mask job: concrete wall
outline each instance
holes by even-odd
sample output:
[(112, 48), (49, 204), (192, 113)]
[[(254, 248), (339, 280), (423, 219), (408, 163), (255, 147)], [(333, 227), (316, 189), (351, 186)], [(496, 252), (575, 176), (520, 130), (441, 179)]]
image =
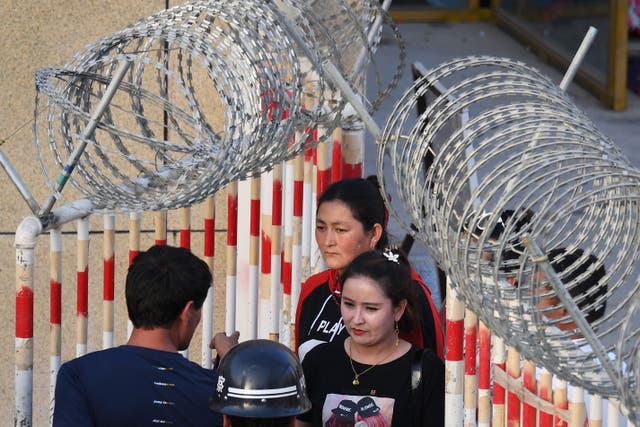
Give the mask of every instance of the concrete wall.
[[(0, 3), (0, 15), (4, 21), (0, 41), (0, 139), (5, 140), (1, 148), (39, 202), (43, 203), (47, 195), (47, 189), (38, 169), (33, 146), (34, 72), (41, 67), (63, 65), (85, 46), (130, 24), (165, 8), (165, 0), (130, 1), (124, 0), (44, 1), (24, 0), (5, 0)], [(14, 233), (21, 220), (31, 212), (7, 176), (0, 172), (0, 250), (4, 255), (0, 260), (0, 346), (3, 350), (0, 366), (0, 417), (6, 425), (14, 416), (15, 259)], [(38, 242), (36, 264), (35, 311), (34, 412), (34, 426), (47, 425), (49, 399), (48, 323), (49, 303), (49, 237), (43, 234)], [(63, 252), (63, 361), (75, 356), (75, 276), (76, 267), (75, 223), (64, 227)], [(102, 237), (95, 234), (90, 243), (90, 261), (89, 352), (101, 347), (102, 301)], [(120, 267), (116, 273), (116, 323), (115, 342), (121, 345), (126, 339), (126, 310), (123, 299), (129, 237), (125, 233), (116, 235), (116, 262)], [(218, 196), (217, 228), (226, 227), (224, 195)], [(224, 286), (223, 260), (219, 255), (216, 260), (216, 281)], [(203, 229), (202, 209), (195, 207), (192, 225), (194, 229)], [(214, 328), (219, 331), (224, 325), (224, 310), (216, 307)], [(194, 338), (191, 351), (192, 359), (199, 361), (200, 335)], [(202, 254), (202, 234), (192, 237), (192, 246), (196, 254)], [(153, 232), (143, 234), (141, 248), (145, 249), (154, 243)], [(117, 230), (126, 230), (129, 222), (127, 216), (118, 216), (116, 222)], [(217, 254), (224, 255), (224, 233), (217, 233)], [(153, 230), (153, 215), (144, 215), (142, 230)], [(179, 215), (169, 214), (169, 230), (178, 230)], [(94, 217), (91, 222), (91, 230), (101, 230), (102, 217)], [(178, 245), (178, 233), (170, 233), (168, 243)], [(216, 301), (224, 302), (224, 294), (215, 296)], [(171, 1), (170, 7), (180, 3)]]

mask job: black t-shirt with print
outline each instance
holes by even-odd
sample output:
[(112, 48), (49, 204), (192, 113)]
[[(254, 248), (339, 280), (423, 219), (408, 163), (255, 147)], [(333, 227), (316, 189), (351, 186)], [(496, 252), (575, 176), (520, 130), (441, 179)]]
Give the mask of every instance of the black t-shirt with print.
[[(376, 366), (359, 377), (359, 385), (353, 385), (354, 374), (342, 341), (340, 341), (318, 345), (308, 353), (302, 364), (312, 407), (311, 411), (298, 417), (303, 421), (311, 422), (314, 427), (322, 427), (342, 425), (355, 425), (369, 417), (377, 417), (376, 426), (409, 427), (413, 425), (411, 407), (411, 365), (418, 349), (414, 344), (407, 353), (394, 361)], [(441, 427), (444, 423), (444, 365), (433, 351), (426, 350), (423, 360), (423, 381), (422, 418), (425, 426)], [(358, 363), (353, 361), (356, 372), (362, 372), (371, 366)], [(373, 423), (363, 423), (362, 425), (373, 425)]]

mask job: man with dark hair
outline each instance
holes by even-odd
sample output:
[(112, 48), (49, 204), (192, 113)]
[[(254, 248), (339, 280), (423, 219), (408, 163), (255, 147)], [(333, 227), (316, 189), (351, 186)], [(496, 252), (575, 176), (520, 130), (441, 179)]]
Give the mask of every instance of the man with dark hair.
[[(55, 395), (53, 426), (137, 426), (157, 424), (200, 426), (222, 426), (222, 417), (208, 408), (208, 398), (214, 385), (215, 372), (204, 368), (186, 359), (178, 351), (187, 349), (201, 318), (201, 309), (212, 282), (212, 276), (206, 263), (185, 249), (168, 246), (154, 246), (136, 257), (128, 270), (125, 293), (128, 313), (134, 329), (126, 345), (91, 353), (63, 364), (58, 373)], [(218, 333), (211, 344), (222, 356), (237, 340), (237, 336), (228, 337)]]
[(293, 427), (297, 416), (310, 410), (312, 406), (307, 394), (303, 371), (297, 356), (287, 347), (275, 341), (260, 339), (242, 342), (230, 350), (221, 362), (217, 374), (217, 381), (210, 400), (211, 409), (224, 414), (224, 427)]

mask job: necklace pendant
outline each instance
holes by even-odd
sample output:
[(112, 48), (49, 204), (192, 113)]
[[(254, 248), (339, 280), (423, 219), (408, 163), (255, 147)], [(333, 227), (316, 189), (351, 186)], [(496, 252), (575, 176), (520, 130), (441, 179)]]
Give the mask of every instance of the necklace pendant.
[(354, 378), (354, 380), (352, 382), (353, 385), (355, 386), (359, 385), (359, 381), (358, 378)]

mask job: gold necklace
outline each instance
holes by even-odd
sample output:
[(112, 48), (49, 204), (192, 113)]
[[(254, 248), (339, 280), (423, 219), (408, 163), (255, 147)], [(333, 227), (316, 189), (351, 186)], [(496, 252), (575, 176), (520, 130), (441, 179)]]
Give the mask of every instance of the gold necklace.
[(359, 377), (364, 374), (371, 370), (375, 367), (381, 363), (393, 354), (395, 350), (395, 347), (393, 347), (391, 352), (389, 353), (383, 358), (374, 364), (370, 366), (361, 372), (359, 374), (355, 369), (351, 355), (352, 352), (351, 347), (351, 341), (349, 338), (349, 350), (348, 355), (350, 363), (351, 368), (354, 374), (354, 379), (351, 383), (355, 386), (359, 385)]

